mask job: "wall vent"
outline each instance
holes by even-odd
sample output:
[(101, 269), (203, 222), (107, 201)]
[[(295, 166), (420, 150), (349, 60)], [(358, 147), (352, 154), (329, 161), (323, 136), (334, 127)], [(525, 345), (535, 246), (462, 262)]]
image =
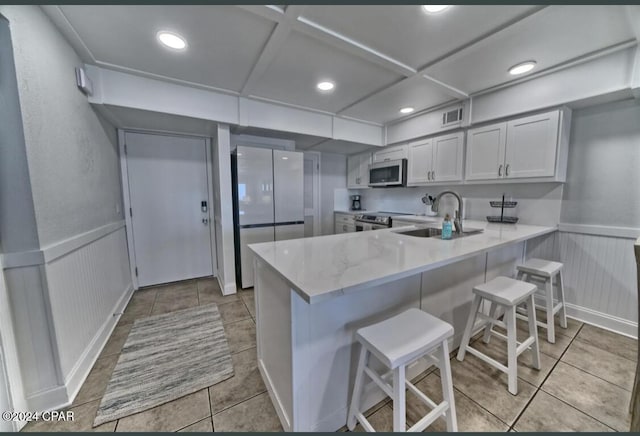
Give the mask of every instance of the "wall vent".
[(442, 127), (443, 127), (455, 124), (459, 124), (462, 122), (462, 118), (463, 108), (458, 108), (453, 110), (449, 111), (443, 113), (442, 118)]

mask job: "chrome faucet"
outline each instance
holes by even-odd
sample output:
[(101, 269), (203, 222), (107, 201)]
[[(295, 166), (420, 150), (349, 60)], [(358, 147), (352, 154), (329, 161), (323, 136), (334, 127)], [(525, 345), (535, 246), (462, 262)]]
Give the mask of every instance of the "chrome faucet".
[(431, 207), (432, 211), (437, 213), (441, 197), (447, 194), (450, 194), (456, 197), (458, 202), (458, 210), (455, 211), (454, 224), (456, 233), (460, 235), (463, 233), (462, 222), (463, 206), (463, 202), (461, 196), (457, 193), (453, 191), (443, 191), (437, 195)]

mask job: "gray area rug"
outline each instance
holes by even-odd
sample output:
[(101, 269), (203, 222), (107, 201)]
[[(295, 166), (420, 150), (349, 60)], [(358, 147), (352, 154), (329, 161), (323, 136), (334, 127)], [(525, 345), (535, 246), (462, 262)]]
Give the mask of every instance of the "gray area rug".
[(94, 421), (95, 426), (146, 410), (192, 393), (227, 379), (233, 375), (232, 361), (219, 312), (216, 303), (139, 319), (134, 323), (112, 374)]

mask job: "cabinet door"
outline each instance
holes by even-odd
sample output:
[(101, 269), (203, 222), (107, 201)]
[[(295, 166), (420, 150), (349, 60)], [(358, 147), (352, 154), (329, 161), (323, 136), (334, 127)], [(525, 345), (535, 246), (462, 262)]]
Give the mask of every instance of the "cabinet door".
[(386, 148), (382, 150), (375, 152), (373, 156), (373, 162), (381, 162), (391, 160), (396, 160), (400, 159), (407, 158), (407, 149), (406, 145), (400, 145), (402, 146), (397, 146)]
[(433, 170), (431, 176), (432, 181), (438, 182), (451, 181), (458, 181), (462, 180), (463, 159), (463, 148), (464, 132), (460, 132), (455, 134), (438, 137), (433, 139)]
[(369, 166), (371, 162), (371, 153), (360, 154), (359, 165), (359, 169), (360, 179), (358, 184), (362, 188), (367, 188), (369, 183)]
[(432, 162), (433, 150), (432, 139), (409, 144), (408, 151), (408, 161), (407, 184), (416, 184), (427, 183), (431, 181)]
[(558, 133), (559, 111), (554, 111), (548, 113), (522, 118), (508, 122), (507, 129), (506, 155), (505, 162), (505, 177), (512, 178), (545, 177), (554, 176), (555, 169)]
[(496, 179), (501, 178), (504, 174), (504, 165), (507, 123), (504, 122), (468, 130), (467, 147), (466, 174), (466, 180), (477, 180)]
[(347, 159), (347, 188), (358, 188), (359, 186), (358, 184), (360, 176), (360, 159), (358, 155), (354, 156), (349, 156)]

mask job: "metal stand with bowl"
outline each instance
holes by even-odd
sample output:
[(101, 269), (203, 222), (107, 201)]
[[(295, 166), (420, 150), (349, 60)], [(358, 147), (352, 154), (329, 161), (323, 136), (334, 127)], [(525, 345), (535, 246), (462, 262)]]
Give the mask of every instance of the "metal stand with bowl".
[(505, 200), (505, 195), (503, 195), (501, 201), (490, 201), (491, 207), (496, 208), (500, 208), (500, 215), (488, 216), (486, 218), (488, 222), (495, 223), (505, 223), (514, 224), (518, 222), (518, 218), (515, 214), (517, 203), (517, 201)]

